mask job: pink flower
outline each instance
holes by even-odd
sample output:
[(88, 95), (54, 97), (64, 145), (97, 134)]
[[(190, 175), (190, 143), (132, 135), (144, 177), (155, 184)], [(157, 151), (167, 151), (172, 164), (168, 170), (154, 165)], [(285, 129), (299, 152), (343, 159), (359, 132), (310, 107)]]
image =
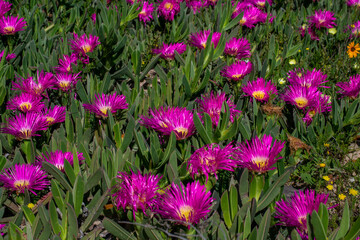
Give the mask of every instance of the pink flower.
[(225, 66), (221, 72), (221, 74), (222, 76), (234, 81), (239, 81), (242, 79), (252, 71), (252, 66), (251, 62), (240, 61), (229, 66)]
[(340, 88), (342, 89), (336, 93), (339, 93), (343, 95), (343, 96), (347, 96), (353, 99), (357, 98), (360, 91), (360, 75), (350, 76), (349, 82), (340, 82), (335, 85)]
[[(6, 61), (10, 61), (12, 59), (16, 58), (16, 55), (12, 53), (13, 54), (8, 54), (6, 57)], [(0, 54), (0, 62), (2, 60), (4, 53), (4, 49)]]
[(289, 74), (289, 76), (288, 80), (291, 85), (296, 85), (305, 87), (309, 88), (310, 87), (316, 87), (314, 88), (323, 87), (327, 87), (322, 85), (329, 81), (326, 81), (327, 75), (322, 73), (321, 70), (316, 70), (315, 68), (311, 71), (307, 70), (306, 73), (304, 69), (295, 69), (295, 71), (289, 71), (288, 76)]
[(11, 10), (11, 8), (12, 4), (3, 0), (0, 0), (0, 17), (3, 17), (7, 12)]
[(360, 21), (358, 21), (353, 24), (353, 28), (351, 30), (352, 37), (360, 37)]
[(71, 73), (72, 71), (72, 64), (78, 65), (77, 64), (77, 59), (78, 59), (76, 54), (74, 53), (73, 52), (70, 56), (68, 55), (63, 55), (63, 59), (59, 59), (59, 66), (55, 67), (55, 70), (60, 73)]
[(7, 104), (7, 108), (10, 109), (14, 110), (18, 110), (24, 113), (31, 112), (40, 112), (44, 107), (45, 106), (43, 102), (41, 102), (41, 97), (27, 93), (22, 93), (21, 95), (13, 97)]
[(255, 7), (249, 7), (251, 8), (246, 8), (243, 12), (243, 17), (240, 21), (239, 24), (245, 26), (249, 28), (251, 28), (255, 27), (256, 24), (261, 22), (264, 23), (266, 22), (267, 17), (267, 13), (263, 12), (257, 8)]
[(319, 29), (322, 27), (325, 28), (332, 28), (337, 25), (333, 21), (337, 19), (334, 17), (333, 17), (334, 15), (335, 14), (330, 11), (322, 10), (318, 10), (320, 11), (315, 11), (315, 14), (309, 17), (309, 22), (311, 26), (314, 26)]
[(91, 15), (91, 19), (94, 25), (96, 24), (96, 13), (94, 13)]
[(129, 174), (125, 172), (120, 172), (117, 176), (119, 181), (115, 188), (115, 193), (111, 196), (114, 198), (114, 202), (118, 209), (122, 207), (124, 211), (128, 208), (133, 209), (133, 216), (135, 220), (135, 213), (140, 208), (146, 216), (146, 210), (148, 209), (152, 210), (154, 207), (156, 199), (158, 195), (157, 191), (159, 190), (158, 182), (162, 178), (156, 175), (148, 174), (142, 175), (139, 171), (137, 174), (133, 172)]
[(145, 1), (141, 3), (140, 8), (142, 9), (140, 13), (139, 14), (139, 20), (145, 23), (152, 20), (153, 18), (152, 14), (154, 9), (153, 4)]
[(23, 92), (39, 96), (42, 95), (45, 90), (50, 89), (54, 89), (55, 81), (55, 80), (52, 73), (46, 73), (42, 71), (41, 72), (37, 71), (37, 81), (35, 81), (32, 76), (26, 79), (20, 78), (19, 77), (17, 82), (13, 82), (13, 90), (20, 90)]
[(275, 86), (269, 81), (266, 82), (263, 78), (258, 78), (257, 80), (252, 82), (248, 81), (246, 85), (242, 86), (242, 89), (246, 96), (254, 97), (257, 101), (266, 102), (268, 102), (269, 98), (272, 94), (277, 94), (277, 90)]
[(289, 86), (289, 88), (282, 96), (283, 100), (295, 106), (300, 109), (304, 109), (308, 107), (312, 107), (316, 106), (316, 103), (318, 100), (320, 92), (318, 92), (317, 88), (313, 87), (308, 87), (310, 88), (294, 85), (296, 86)]
[(163, 17), (167, 20), (169, 21), (173, 21), (174, 20), (174, 16), (178, 14), (180, 11), (180, 4), (175, 0), (163, 0), (160, 4), (158, 8), (158, 14)]
[(49, 126), (53, 125), (57, 123), (63, 122), (65, 121), (66, 113), (66, 107), (64, 106), (54, 106), (53, 108), (43, 109), (43, 116), (46, 120)]
[[(72, 167), (74, 162), (73, 157), (73, 153), (71, 152), (63, 152), (59, 150), (54, 151), (56, 152), (51, 152), (49, 153), (47, 152), (41, 156), (37, 157), (37, 164), (41, 166), (42, 164), (42, 162), (47, 162), (53, 165), (61, 171), (64, 172), (64, 165), (65, 159), (69, 162)], [(85, 158), (83, 157), (83, 153), (81, 153), (77, 152), (77, 158), (78, 156), (79, 165)]]
[(126, 109), (128, 108), (128, 104), (126, 102), (125, 96), (123, 95), (118, 95), (115, 93), (111, 94), (113, 95), (108, 95), (102, 94), (101, 97), (99, 93), (99, 95), (95, 95), (95, 99), (93, 104), (83, 104), (83, 107), (91, 112), (95, 113), (97, 118), (101, 118), (100, 117), (104, 119), (108, 117), (108, 111), (109, 111), (113, 114), (115, 114), (118, 110), (122, 109)]
[(200, 9), (204, 7), (203, 1), (201, 0), (186, 0), (186, 6), (191, 9), (193, 10), (193, 14), (197, 14), (195, 13), (200, 12)]
[(35, 191), (39, 191), (43, 190), (49, 186), (50, 184), (49, 180), (47, 180), (47, 175), (44, 171), (40, 169), (40, 166), (36, 166), (29, 164), (15, 164), (14, 166), (6, 169), (1, 172), (0, 176), (0, 180), (4, 185), (4, 187), (12, 191), (14, 191), (18, 194), (20, 193), (24, 193), (26, 189), (36, 195)]
[[(204, 49), (206, 46), (207, 41), (209, 36), (210, 36), (211, 31), (209, 30), (205, 30), (201, 32), (192, 33), (190, 37), (189, 44), (190, 44), (200, 49)], [(212, 34), (211, 43), (215, 45), (213, 46), (216, 48), (221, 36), (221, 33), (215, 32)]]
[(193, 178), (196, 175), (205, 175), (207, 183), (209, 175), (214, 175), (217, 180), (217, 171), (221, 169), (233, 172), (238, 165), (238, 161), (233, 159), (233, 155), (234, 149), (230, 144), (222, 148), (216, 144), (210, 144), (196, 150), (191, 156), (188, 161), (187, 168)]
[(157, 200), (157, 204), (158, 208), (157, 211), (163, 218), (167, 219), (171, 219), (176, 221), (180, 224), (188, 225), (188, 228), (190, 228), (190, 224), (196, 224), (202, 219), (206, 219), (210, 210), (211, 205), (214, 200), (211, 196), (211, 191), (206, 191), (206, 187), (199, 184), (199, 182), (194, 182), (192, 183), (188, 183), (186, 187), (180, 182), (180, 186), (176, 185), (173, 183), (171, 184), (171, 188)]
[(81, 73), (74, 74), (74, 75), (70, 73), (59, 73), (55, 76), (57, 88), (65, 92), (67, 92), (75, 88), (78, 80), (80, 78), (79, 74)]
[(14, 135), (18, 140), (29, 139), (33, 136), (39, 136), (41, 135), (35, 133), (39, 131), (46, 130), (48, 126), (48, 125), (47, 121), (40, 115), (38, 113), (28, 112), (30, 113), (17, 115), (16, 116), (9, 119), (7, 124), (3, 127), (0, 130), (0, 132), (8, 134)]
[(167, 44), (163, 43), (163, 44), (160, 48), (156, 49), (153, 49), (153, 53), (156, 54), (161, 54), (161, 58), (168, 60), (173, 60), (175, 57), (175, 50), (180, 54), (181, 54), (186, 51), (186, 44), (182, 43)]
[(356, 7), (360, 8), (360, 0), (348, 0), (347, 3), (348, 6)]
[(250, 48), (251, 47), (249, 41), (245, 38), (236, 39), (235, 37), (231, 39), (226, 43), (224, 51), (224, 54), (236, 57), (238, 59), (246, 58), (250, 58), (251, 57)]
[(17, 32), (19, 31), (23, 31), (25, 26), (26, 26), (26, 21), (25, 23), (24, 18), (20, 18), (20, 19), (16, 16), (11, 16), (5, 17), (4, 15), (0, 20), (0, 34), (5, 35), (13, 35)]
[(90, 52), (93, 52), (96, 46), (100, 44), (99, 37), (89, 34), (88, 38), (86, 34), (84, 34), (80, 37), (75, 33), (72, 35), (74, 36), (74, 40), (70, 40), (71, 48), (71, 49), (77, 54), (78, 58), (82, 60), (85, 65), (89, 62), (88, 56), (86, 54)]

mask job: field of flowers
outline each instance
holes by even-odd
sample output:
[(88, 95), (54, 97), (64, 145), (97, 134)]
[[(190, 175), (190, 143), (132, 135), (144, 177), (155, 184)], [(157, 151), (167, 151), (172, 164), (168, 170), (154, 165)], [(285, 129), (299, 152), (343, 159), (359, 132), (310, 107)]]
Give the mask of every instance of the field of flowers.
[(360, 99), (360, 0), (143, 0), (0, 0), (0, 171), (0, 239), (89, 239), (234, 239), (245, 240), (284, 239), (351, 240), (360, 239)]

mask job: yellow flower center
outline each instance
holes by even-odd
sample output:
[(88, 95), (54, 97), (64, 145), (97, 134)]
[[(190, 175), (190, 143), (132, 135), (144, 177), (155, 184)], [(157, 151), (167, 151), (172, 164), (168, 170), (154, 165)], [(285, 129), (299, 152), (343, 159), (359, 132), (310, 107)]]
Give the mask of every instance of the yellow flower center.
[(298, 217), (298, 222), (302, 225), (306, 225), (306, 216), (302, 216)]
[(4, 27), (4, 32), (7, 34), (14, 34), (15, 32), (15, 28), (12, 26), (6, 26), (8, 27)]
[(58, 164), (55, 164), (53, 165), (61, 171), (65, 170), (64, 169), (64, 164), (56, 163)]
[(241, 74), (233, 74), (232, 77), (233, 78), (239, 80), (237, 79), (241, 79), (243, 75)]
[(259, 157), (254, 157), (252, 160), (252, 162), (254, 162), (260, 170), (261, 171), (265, 168), (267, 167), (268, 163), (268, 158), (264, 157), (257, 156)]
[(296, 104), (299, 108), (303, 108), (307, 106), (308, 104), (308, 100), (304, 97), (298, 97), (296, 98), (295, 99)]
[(265, 7), (265, 2), (261, 2), (257, 3), (258, 6), (262, 8)]
[(162, 123), (161, 121), (160, 126), (164, 128), (168, 128), (167, 123), (166, 125), (163, 121)]
[(193, 213), (194, 209), (190, 206), (189, 205), (185, 205), (185, 206), (180, 207), (180, 212), (178, 214), (180, 218), (185, 218), (187, 223), (188, 222), (189, 222), (190, 217)]
[(66, 70), (69, 72), (71, 71), (71, 65), (69, 65)]
[(30, 102), (22, 102), (19, 106), (20, 110), (24, 112), (25, 111), (29, 111), (32, 107), (32, 106)]
[(206, 48), (206, 43), (202, 43), (201, 46), (203, 46), (203, 48)]
[(66, 89), (70, 87), (70, 81), (61, 81), (60, 80), (59, 85), (61, 89)]
[(109, 110), (110, 112), (112, 108), (110, 107), (112, 106), (102, 106), (104, 107), (100, 108), (100, 111), (105, 115), (103, 116), (107, 116), (107, 111)]
[(166, 10), (171, 11), (173, 8), (173, 4), (171, 3), (166, 3), (164, 6), (164, 7)]
[(85, 53), (90, 52), (92, 48), (91, 47), (89, 44), (85, 44), (87, 45), (82, 46), (82, 48)]
[(142, 15), (146, 15), (146, 11), (145, 13), (144, 9), (138, 14)]
[(241, 24), (239, 25), (241, 25), (245, 24), (246, 20), (243, 18), (242, 18), (239, 23)]
[(20, 131), (23, 135), (24, 137), (21, 138), (28, 139), (31, 137), (31, 133), (32, 133), (31, 129), (21, 129)]
[(314, 116), (316, 112), (317, 111), (313, 110), (308, 112), (310, 113), (308, 114), (311, 118), (314, 117)]
[(51, 117), (46, 117), (46, 120), (50, 126), (55, 120), (55, 118)]
[(178, 140), (180, 140), (185, 139), (188, 133), (188, 129), (183, 127), (178, 127), (174, 129), (175, 133), (175, 134), (178, 138)]
[(253, 97), (258, 100), (263, 100), (265, 96), (265, 92), (260, 90), (261, 91), (254, 91), (252, 94)]
[(14, 183), (14, 187), (20, 190), (25, 188), (30, 185), (29, 181), (27, 180), (21, 179), (23, 180), (16, 180)]

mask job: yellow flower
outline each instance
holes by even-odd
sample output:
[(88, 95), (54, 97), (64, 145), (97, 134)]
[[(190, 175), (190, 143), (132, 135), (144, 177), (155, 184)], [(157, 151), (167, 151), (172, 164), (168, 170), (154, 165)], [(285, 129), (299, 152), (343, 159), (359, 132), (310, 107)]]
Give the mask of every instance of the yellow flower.
[(324, 163), (320, 163), (319, 166), (321, 167), (325, 167), (327, 165)]
[(291, 65), (295, 65), (297, 63), (295, 59), (291, 59), (290, 61), (289, 59), (289, 64)]
[(356, 26), (353, 24), (352, 23), (351, 28), (354, 28)]
[(339, 194), (338, 196), (340, 200), (344, 200), (346, 197), (347, 196), (343, 194)]
[(358, 191), (352, 188), (350, 188), (349, 191), (350, 194), (354, 196), (358, 195)]
[(329, 185), (331, 184), (327, 185), (327, 189), (331, 191), (332, 189), (333, 191), (333, 185)]
[(32, 203), (30, 203), (26, 206), (30, 209), (32, 209), (36, 206)]
[(356, 57), (360, 50), (360, 48), (359, 44), (354, 45), (356, 44), (353, 42), (352, 42), (346, 47), (348, 48), (347, 52), (349, 56), (349, 58), (351, 58)]
[(298, 51), (299, 52), (301, 52), (300, 48)]
[(323, 178), (325, 181), (329, 181), (331, 179), (327, 176), (323, 176)]
[(309, 50), (309, 48), (306, 48), (306, 50)]
[(328, 143), (324, 143), (324, 147), (330, 147), (330, 144)]
[(282, 85), (286, 83), (286, 79), (285, 81), (284, 78), (280, 78), (278, 81), (279, 84)]
[(337, 32), (336, 28), (330, 28), (328, 31), (330, 34), (335, 35)]

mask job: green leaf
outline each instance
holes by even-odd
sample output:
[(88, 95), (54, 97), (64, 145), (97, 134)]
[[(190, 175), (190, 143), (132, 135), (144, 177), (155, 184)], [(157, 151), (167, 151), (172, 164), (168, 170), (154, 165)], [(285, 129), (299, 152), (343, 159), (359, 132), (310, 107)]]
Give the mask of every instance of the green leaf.
[(83, 201), (84, 189), (84, 183), (83, 179), (81, 175), (78, 175), (74, 184), (73, 193), (74, 210), (76, 214), (78, 217), (81, 211), (81, 206)]
[(223, 215), (224, 220), (227, 227), (230, 229), (232, 225), (231, 217), (230, 213), (229, 200), (228, 191), (226, 190), (223, 194), (221, 198), (221, 208)]
[(234, 221), (236, 214), (237, 216), (238, 208), (238, 193), (236, 188), (234, 187), (236, 186), (232, 186), (230, 189), (230, 206), (231, 220)]
[(267, 239), (267, 236), (269, 231), (271, 216), (270, 209), (269, 207), (265, 214), (262, 218), (262, 219), (260, 223), (259, 228), (257, 232), (257, 240), (262, 240)]
[(98, 168), (95, 173), (90, 176), (87, 180), (86, 184), (85, 185), (85, 189), (84, 193), (86, 193), (101, 182), (102, 177), (103, 179), (104, 170), (102, 168)]
[(320, 218), (317, 212), (314, 210), (312, 213), (311, 218), (311, 222), (313, 229), (314, 234), (316, 239), (319, 240), (325, 240), (327, 239), (325, 230)]
[(128, 116), (129, 121), (128, 123), (125, 132), (124, 137), (121, 144), (121, 151), (124, 152), (130, 144), (133, 138), (133, 130), (135, 127), (135, 121), (133, 117), (129, 115)]
[(280, 192), (280, 188), (286, 183), (290, 176), (290, 172), (293, 170), (289, 168), (277, 179), (261, 197), (258, 203), (256, 211), (260, 211), (267, 207), (278, 195)]
[(348, 201), (346, 201), (345, 204), (341, 221), (340, 225), (339, 230), (336, 236), (336, 240), (340, 239), (344, 237), (348, 231), (350, 227), (350, 215)]
[(200, 136), (206, 144), (208, 144), (212, 143), (212, 141), (206, 130), (199, 117), (197, 113), (194, 113), (193, 116), (194, 124)]
[(175, 149), (176, 145), (176, 136), (174, 132), (172, 132), (169, 139), (168, 143), (161, 161), (156, 167), (156, 169), (158, 169), (164, 165), (168, 160), (170, 156)]
[(118, 239), (136, 240), (136, 238), (132, 234), (127, 231), (122, 227), (118, 224), (111, 220), (107, 218), (105, 218), (102, 223), (105, 229), (110, 232), (110, 233), (116, 237), (120, 238)]
[(360, 217), (355, 221), (357, 222), (353, 223), (351, 228), (348, 233), (344, 238), (344, 240), (352, 240), (356, 238), (358, 235), (359, 237), (360, 231)]
[(27, 206), (23, 205), (21, 207), (24, 213), (26, 218), (30, 223), (32, 226), (35, 219), (35, 215), (34, 214)]
[(66, 179), (64, 174), (57, 168), (53, 165), (49, 163), (44, 161), (43, 163), (42, 161), (42, 165), (45, 170), (56, 179), (59, 181), (59, 182), (66, 190), (71, 191), (72, 189), (72, 188)]
[(251, 217), (250, 210), (251, 209), (247, 208), (247, 211), (244, 223), (243, 238), (244, 240), (247, 239), (247, 238), (251, 231)]
[(162, 240), (164, 239), (162, 235), (159, 233), (160, 232), (156, 230), (151, 228), (145, 228), (145, 232), (148, 238), (149, 236), (149, 239), (154, 240)]
[(154, 68), (158, 61), (161, 55), (162, 54), (159, 54), (155, 56), (148, 64), (144, 69), (141, 74), (139, 79), (140, 81), (145, 78), (146, 74), (152, 69)]
[(68, 230), (68, 238), (71, 239), (77, 239), (78, 233), (78, 227), (77, 216), (72, 206), (68, 203), (67, 204), (68, 212), (67, 210), (68, 216), (69, 225)]
[(53, 201), (51, 201), (49, 205), (50, 220), (51, 224), (52, 227), (55, 234), (59, 234), (60, 233), (62, 229), (60, 225), (58, 220), (58, 216), (55, 205)]
[(291, 239), (294, 240), (302, 240), (302, 239), (298, 232), (294, 229), (291, 233)]
[(244, 168), (240, 178), (239, 187), (239, 192), (241, 201), (243, 204), (249, 201), (248, 190), (249, 190), (248, 173), (248, 169), (246, 168)]

